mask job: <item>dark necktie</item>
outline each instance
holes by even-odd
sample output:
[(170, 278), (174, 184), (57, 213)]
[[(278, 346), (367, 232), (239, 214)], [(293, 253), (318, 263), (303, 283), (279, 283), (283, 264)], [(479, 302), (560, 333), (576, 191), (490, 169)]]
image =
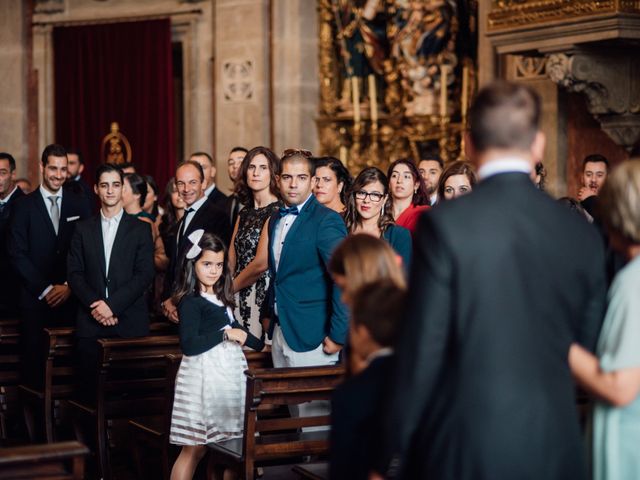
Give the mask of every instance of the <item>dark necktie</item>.
[(281, 218), (285, 216), (290, 214), (294, 215), (298, 215), (299, 211), (297, 206), (292, 206), (290, 207), (280, 207), (279, 210), (279, 217)]
[(178, 243), (180, 243), (186, 229), (186, 222), (189, 214), (195, 210), (191, 207), (186, 209), (182, 220), (182, 223), (178, 237)]

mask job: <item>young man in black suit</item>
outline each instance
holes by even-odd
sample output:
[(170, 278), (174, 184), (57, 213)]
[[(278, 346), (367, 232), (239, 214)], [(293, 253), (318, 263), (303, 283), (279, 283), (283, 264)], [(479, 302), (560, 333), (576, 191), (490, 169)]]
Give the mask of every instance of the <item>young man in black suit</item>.
[(25, 195), (21, 189), (16, 186), (15, 179), (16, 161), (9, 153), (4, 152), (0, 152), (0, 278), (6, 279), (6, 283), (0, 291), (0, 318), (8, 317), (17, 315), (18, 311), (16, 303), (16, 299), (18, 296), (18, 286), (17, 282), (9, 280), (15, 278), (15, 273), (11, 267), (8, 254), (6, 241), (9, 227), (9, 221), (12, 208), (16, 201)]
[(530, 178), (531, 171), (543, 155), (545, 139), (540, 129), (540, 99), (534, 91), (521, 84), (499, 82), (480, 90), (469, 113), (468, 155), (479, 167), (480, 181), (471, 194), (449, 201), (425, 214), (419, 222), (406, 311), (395, 351), (379, 452), (373, 459), (376, 472), (390, 478), (429, 478), (467, 480), (532, 478), (550, 480), (587, 479), (587, 470), (575, 406), (575, 387), (568, 364), (569, 346), (576, 341), (591, 350), (595, 347), (603, 317), (606, 289), (603, 245), (595, 228), (536, 188)]
[(176, 187), (186, 206), (184, 215), (178, 226), (177, 243), (177, 248), (173, 250), (170, 260), (170, 264), (165, 276), (163, 296), (164, 300), (161, 305), (164, 315), (173, 322), (178, 322), (177, 307), (171, 300), (171, 293), (176, 276), (176, 269), (180, 267), (180, 261), (186, 245), (190, 247), (187, 237), (194, 231), (198, 229), (203, 229), (207, 232), (217, 235), (228, 247), (231, 236), (231, 230), (228, 212), (209, 201), (205, 195), (206, 177), (201, 165), (197, 161), (189, 160), (182, 163), (177, 167), (175, 177)]
[(32, 382), (37, 374), (42, 349), (41, 336), (43, 327), (59, 324), (71, 324), (75, 311), (70, 288), (67, 282), (66, 259), (70, 241), (77, 221), (89, 215), (86, 200), (70, 191), (63, 191), (62, 187), (67, 175), (67, 153), (63, 146), (52, 144), (44, 149), (41, 160), (42, 185), (16, 203), (12, 216), (8, 239), (8, 248), (11, 262), (18, 275), (20, 284), (21, 336), (24, 358), (23, 362), (25, 381)]
[(69, 284), (79, 303), (76, 320), (77, 347), (82, 360), (81, 365), (94, 366), (97, 358), (97, 339), (108, 337), (139, 337), (149, 334), (149, 320), (146, 293), (154, 278), (153, 243), (150, 226), (125, 212), (122, 206), (123, 173), (115, 165), (103, 164), (97, 168), (94, 190), (100, 201), (101, 207), (99, 214), (78, 224), (72, 239), (67, 262)]

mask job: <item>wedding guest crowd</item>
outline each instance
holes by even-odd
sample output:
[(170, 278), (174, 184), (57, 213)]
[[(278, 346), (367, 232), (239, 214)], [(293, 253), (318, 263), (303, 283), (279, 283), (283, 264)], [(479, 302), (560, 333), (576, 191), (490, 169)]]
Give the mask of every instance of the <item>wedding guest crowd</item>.
[(151, 320), (178, 324), (182, 353), (169, 438), (182, 449), (171, 478), (191, 478), (209, 443), (243, 436), (245, 349), (269, 351), (275, 368), (345, 364), (347, 375), (331, 402), (316, 401), (290, 407), (290, 416), (332, 415), (330, 474), (332, 479), (429, 478), (482, 479), (587, 479), (589, 468), (575, 408), (576, 381), (597, 398), (591, 444), (595, 479), (640, 478), (639, 434), (640, 350), (639, 264), (640, 242), (640, 161), (629, 161), (614, 169), (601, 154), (585, 157), (579, 198), (556, 201), (546, 192), (540, 98), (527, 86), (499, 81), (480, 90), (469, 112), (469, 140), (461, 159), (444, 164), (439, 155), (392, 159), (386, 173), (373, 165), (352, 172), (338, 159), (291, 147), (279, 155), (266, 146), (233, 147), (226, 161), (232, 188), (228, 196), (220, 190), (216, 158), (201, 150), (179, 163), (162, 193), (148, 172), (136, 172), (134, 164), (99, 164), (93, 185), (85, 184), (82, 176), (87, 158), (58, 144), (47, 145), (40, 160), (41, 184), (28, 194), (18, 184), (14, 157), (0, 152), (0, 276), (13, 280), (0, 291), (0, 317), (20, 315), (22, 383), (36, 384), (44, 361), (40, 344), (43, 328), (74, 323), (79, 372), (86, 388), (97, 360), (98, 338), (148, 336)]

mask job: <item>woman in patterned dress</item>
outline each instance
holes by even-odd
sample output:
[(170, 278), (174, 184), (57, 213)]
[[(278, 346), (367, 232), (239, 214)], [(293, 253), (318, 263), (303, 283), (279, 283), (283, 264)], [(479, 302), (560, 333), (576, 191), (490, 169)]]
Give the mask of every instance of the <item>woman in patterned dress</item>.
[(233, 283), (234, 292), (236, 292), (236, 316), (242, 325), (258, 338), (262, 336), (262, 326), (259, 320), (259, 310), (265, 298), (265, 294), (269, 285), (268, 262), (268, 228), (269, 218), (278, 209), (279, 191), (277, 185), (277, 176), (279, 172), (279, 159), (274, 152), (265, 147), (255, 147), (248, 152), (243, 161), (239, 178), (235, 191), (245, 207), (239, 213), (234, 229), (229, 252), (230, 264), (235, 273)]

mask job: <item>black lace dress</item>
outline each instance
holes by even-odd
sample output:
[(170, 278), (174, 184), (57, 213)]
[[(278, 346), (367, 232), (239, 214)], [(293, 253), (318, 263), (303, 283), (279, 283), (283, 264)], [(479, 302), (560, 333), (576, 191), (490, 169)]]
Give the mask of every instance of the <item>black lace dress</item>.
[[(239, 222), (234, 244), (236, 256), (236, 275), (242, 271), (255, 257), (261, 232), (265, 223), (279, 206), (278, 201), (261, 208), (244, 207), (238, 214)], [(264, 301), (270, 278), (267, 270), (254, 284), (239, 291), (236, 295), (236, 308), (235, 315), (242, 325), (258, 338), (262, 337), (262, 328), (259, 317), (260, 307)]]

